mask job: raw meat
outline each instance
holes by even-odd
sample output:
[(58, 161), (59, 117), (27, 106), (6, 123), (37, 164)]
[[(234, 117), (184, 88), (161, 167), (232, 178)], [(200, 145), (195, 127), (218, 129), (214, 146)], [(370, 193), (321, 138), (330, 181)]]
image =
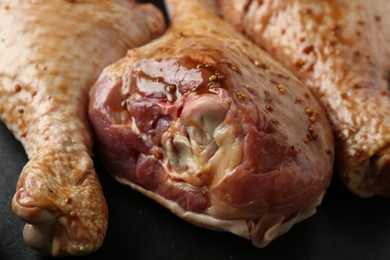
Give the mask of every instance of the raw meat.
[(126, 57), (105, 69), (92, 89), (89, 111), (89, 115), (96, 133), (99, 155), (108, 171), (120, 182), (128, 185), (160, 203), (182, 218), (196, 225), (212, 229), (229, 231), (252, 241), (254, 245), (262, 247), (291, 228), (296, 223), (314, 214), (329, 184), (333, 167), (333, 137), (324, 111), (308, 89), (291, 73), (210, 11), (209, 1), (172, 0), (166, 2), (171, 18), (171, 28), (164, 36), (142, 47), (129, 51)]
[(390, 197), (390, 93), (389, 89), (390, 55), (390, 1), (386, 0), (371, 1), (367, 0), (334, 0), (320, 1), (298, 0), (272, 0), (257, 1), (243, 0), (217, 0), (224, 17), (248, 36), (295, 72), (311, 89), (327, 111), (336, 138), (336, 168), (345, 184), (351, 191), (360, 196), (369, 197), (376, 194)]
[(86, 254), (97, 249), (101, 245), (107, 229), (107, 207), (98, 178), (93, 167), (92, 155), (92, 138), (87, 116), (88, 91), (104, 67), (123, 56), (128, 49), (143, 44), (162, 33), (164, 29), (164, 21), (161, 12), (151, 5), (140, 5), (128, 0), (105, 1), (79, 0), (1, 0), (0, 7), (0, 118), (23, 144), (29, 159), (21, 174), (17, 184), (12, 206), (16, 214), (27, 223), (23, 231), (24, 239), (28, 245), (49, 255)]

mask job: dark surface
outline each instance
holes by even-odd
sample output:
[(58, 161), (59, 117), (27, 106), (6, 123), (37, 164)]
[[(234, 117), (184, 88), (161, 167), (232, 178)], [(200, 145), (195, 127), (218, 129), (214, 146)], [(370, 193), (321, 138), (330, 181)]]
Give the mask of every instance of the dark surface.
[[(83, 257), (73, 257), (70, 259), (131, 259), (390, 259), (390, 200), (378, 197), (363, 200), (346, 191), (335, 177), (317, 214), (311, 218), (296, 225), (287, 233), (263, 249), (254, 248), (249, 241), (228, 233), (211, 231), (199, 228), (185, 222), (151, 200), (125, 186), (118, 184), (103, 170), (98, 161), (96, 162), (97, 169), (109, 207), (110, 216), (108, 229), (104, 244), (96, 253)], [(22, 237), (23, 223), (12, 213), (11, 202), (18, 176), (27, 159), (22, 147), (4, 125), (0, 124), (0, 259), (18, 260), (23, 259), (50, 259), (26, 247)]]
[[(383, 198), (361, 199), (344, 190), (336, 177), (333, 182), (322, 204), (318, 209), (318, 213), (311, 218), (296, 225), (288, 233), (276, 240), (264, 249), (255, 248), (246, 240), (228, 233), (205, 230), (194, 226), (183, 221), (156, 203), (125, 186), (116, 183), (100, 166), (97, 161), (97, 168), (109, 206), (110, 214), (109, 227), (105, 241), (101, 248), (95, 253), (81, 259), (94, 259), (98, 256), (108, 259), (188, 259), (278, 259), (286, 258), (293, 259), (390, 259), (390, 201)], [(48, 259), (48, 258), (28, 248), (24, 243), (22, 237), (23, 223), (13, 213), (11, 207), (11, 200), (15, 190), (15, 185), (20, 171), (27, 160), (22, 147), (14, 138), (4, 125), (0, 123), (0, 215), (0, 259)], [(72, 257), (76, 259), (81, 257)]]

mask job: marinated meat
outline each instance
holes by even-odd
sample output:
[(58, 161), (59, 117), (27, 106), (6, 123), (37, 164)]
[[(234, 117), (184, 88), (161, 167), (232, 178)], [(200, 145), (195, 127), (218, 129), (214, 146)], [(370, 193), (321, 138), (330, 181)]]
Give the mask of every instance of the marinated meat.
[(24, 238), (28, 245), (49, 255), (86, 254), (97, 249), (101, 245), (107, 229), (107, 207), (98, 178), (95, 172), (91, 158), (92, 148), (92, 137), (87, 115), (88, 91), (104, 67), (123, 56), (128, 49), (145, 43), (163, 32), (164, 22), (162, 14), (152, 5), (140, 5), (128, 0), (103, 1), (81, 0), (68, 1), (60, 0), (1, 0), (0, 6), (0, 117), (21, 142), (26, 150), (29, 160), (22, 172), (16, 186), (17, 191), (13, 200), (13, 209), (18, 216), (27, 223), (23, 232)]
[(254, 41), (295, 72), (311, 89), (326, 110), (336, 138), (336, 168), (345, 184), (351, 191), (360, 196), (369, 197), (376, 194), (390, 197), (390, 94), (389, 87), (390, 55), (390, 1), (384, 0), (373, 1), (365, 0), (326, 0), (320, 1), (298, 0), (266, 0), (262, 1), (240, 0), (217, 0), (221, 11), (225, 18)]
[(212, 12), (210, 1), (178, 0), (167, 0), (166, 4), (171, 18), (171, 27), (165, 35), (144, 46), (129, 51), (126, 57), (105, 69), (91, 90), (89, 115), (96, 134), (99, 155), (107, 170), (119, 181), (155, 200), (182, 218), (198, 226), (219, 230), (226, 230), (251, 240), (255, 246), (263, 247), (275, 238), (289, 230), (294, 224), (314, 214), (329, 184), (333, 167), (333, 137), (324, 111), (312, 94), (296, 77)]

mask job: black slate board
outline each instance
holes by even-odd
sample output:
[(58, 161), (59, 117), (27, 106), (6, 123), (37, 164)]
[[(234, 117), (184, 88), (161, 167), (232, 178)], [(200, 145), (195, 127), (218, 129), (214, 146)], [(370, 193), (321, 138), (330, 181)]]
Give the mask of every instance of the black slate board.
[[(259, 259), (390, 259), (390, 200), (379, 197), (367, 199), (358, 198), (344, 189), (336, 175), (316, 215), (296, 225), (286, 234), (279, 238), (263, 249), (256, 248), (246, 240), (228, 233), (205, 230), (194, 226), (180, 219), (161, 206), (126, 186), (116, 183), (95, 159), (96, 166), (109, 207), (110, 216), (107, 234), (102, 247), (96, 252), (88, 256), (80, 257), (72, 257), (68, 259)], [(23, 222), (12, 213), (11, 202), (18, 176), (27, 159), (22, 147), (4, 125), (0, 122), (0, 260), (41, 260), (50, 258), (28, 248), (22, 238)], [(161, 7), (161, 1), (154, 1)]]

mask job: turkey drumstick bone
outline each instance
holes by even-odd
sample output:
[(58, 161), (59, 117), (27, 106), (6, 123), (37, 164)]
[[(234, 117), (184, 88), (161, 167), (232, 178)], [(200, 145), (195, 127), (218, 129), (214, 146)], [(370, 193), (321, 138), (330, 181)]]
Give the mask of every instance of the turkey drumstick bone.
[(161, 12), (151, 5), (141, 5), (129, 0), (104, 1), (20, 0), (2, 0), (0, 4), (0, 83), (0, 116), (7, 126), (23, 144), (29, 159), (18, 180), (12, 205), (14, 211), (26, 224), (23, 233), (26, 243), (33, 248), (53, 256), (72, 254), (86, 254), (95, 250), (101, 245), (107, 229), (107, 207), (98, 178), (93, 167), (92, 155), (92, 138), (87, 116), (88, 91), (103, 67), (124, 55), (128, 49), (142, 44), (161, 34), (164, 28), (164, 21)]
[(332, 125), (336, 138), (336, 168), (345, 184), (351, 191), (360, 196), (369, 197), (376, 194), (390, 197), (390, 92), (389, 88), (390, 54), (390, 1), (386, 0), (369, 1), (365, 0), (330, 0), (324, 1), (290, 0), (259, 1), (243, 0), (216, 0), (224, 17), (296, 73), (310, 88), (325, 108)]

